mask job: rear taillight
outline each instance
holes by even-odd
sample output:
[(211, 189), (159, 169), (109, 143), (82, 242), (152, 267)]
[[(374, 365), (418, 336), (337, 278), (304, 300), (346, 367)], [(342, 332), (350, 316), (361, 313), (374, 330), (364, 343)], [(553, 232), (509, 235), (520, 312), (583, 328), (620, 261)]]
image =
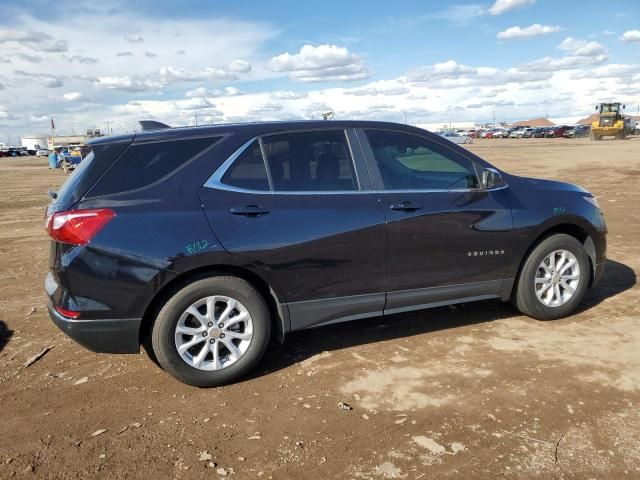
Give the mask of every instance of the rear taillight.
[(65, 317), (73, 319), (75, 319), (79, 318), (81, 312), (69, 310), (58, 306), (55, 306), (55, 310), (59, 313)]
[(115, 216), (115, 212), (110, 209), (87, 209), (85, 210), (79, 210), (59, 212), (47, 217), (45, 224), (45, 228), (52, 239), (59, 242), (77, 245), (87, 245), (95, 235)]

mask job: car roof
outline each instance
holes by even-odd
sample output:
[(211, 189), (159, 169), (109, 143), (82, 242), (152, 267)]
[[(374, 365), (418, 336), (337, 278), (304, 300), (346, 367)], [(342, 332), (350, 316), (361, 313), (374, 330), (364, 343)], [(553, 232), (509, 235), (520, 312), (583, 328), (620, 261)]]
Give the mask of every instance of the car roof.
[(255, 135), (288, 130), (338, 128), (381, 128), (396, 129), (400, 127), (404, 129), (419, 129), (409, 125), (391, 122), (364, 120), (296, 120), (294, 121), (277, 121), (236, 123), (170, 128), (137, 132), (128, 134), (100, 137), (91, 140), (89, 144), (93, 146), (104, 144), (131, 142), (131, 141), (140, 142), (164, 140), (175, 140), (193, 137), (202, 137), (233, 133), (240, 131), (246, 132), (255, 130)]

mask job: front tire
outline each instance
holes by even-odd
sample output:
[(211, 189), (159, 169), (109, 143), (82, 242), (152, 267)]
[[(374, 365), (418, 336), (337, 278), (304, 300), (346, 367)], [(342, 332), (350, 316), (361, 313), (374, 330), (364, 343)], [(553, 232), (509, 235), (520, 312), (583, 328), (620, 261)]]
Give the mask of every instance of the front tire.
[(228, 384), (242, 377), (252, 370), (263, 356), (269, 342), (271, 322), (268, 308), (262, 296), (251, 284), (240, 278), (228, 276), (214, 276), (194, 281), (177, 292), (167, 301), (158, 314), (152, 330), (152, 346), (158, 362), (164, 370), (183, 383), (200, 387), (210, 387)]
[(526, 259), (518, 278), (512, 301), (518, 310), (528, 316), (542, 320), (549, 320), (561, 318), (569, 315), (574, 312), (583, 299), (587, 291), (591, 273), (589, 259), (583, 244), (573, 237), (565, 234), (557, 234), (548, 237), (541, 241), (532, 251)]

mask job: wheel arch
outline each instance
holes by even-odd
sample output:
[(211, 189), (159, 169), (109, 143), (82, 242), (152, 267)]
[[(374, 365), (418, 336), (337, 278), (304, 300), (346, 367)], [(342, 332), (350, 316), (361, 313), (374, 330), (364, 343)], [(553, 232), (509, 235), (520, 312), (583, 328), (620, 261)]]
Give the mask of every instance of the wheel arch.
[(547, 227), (540, 232), (529, 245), (521, 259), (518, 268), (516, 276), (511, 289), (511, 294), (515, 291), (524, 264), (531, 253), (542, 241), (551, 236), (557, 234), (565, 234), (577, 239), (585, 248), (588, 254), (590, 271), (589, 278), (589, 286), (591, 286), (595, 277), (596, 251), (594, 242), (589, 232), (584, 228), (576, 223), (564, 222)]
[(272, 337), (280, 343), (284, 342), (284, 338), (288, 328), (289, 321), (288, 310), (285, 303), (265, 280), (250, 270), (237, 266), (220, 264), (200, 267), (183, 272), (168, 282), (155, 294), (145, 310), (141, 323), (139, 341), (143, 346), (149, 338), (155, 318), (164, 303), (181, 288), (198, 279), (210, 276), (221, 275), (231, 275), (245, 280), (258, 290), (268, 305), (272, 326)]

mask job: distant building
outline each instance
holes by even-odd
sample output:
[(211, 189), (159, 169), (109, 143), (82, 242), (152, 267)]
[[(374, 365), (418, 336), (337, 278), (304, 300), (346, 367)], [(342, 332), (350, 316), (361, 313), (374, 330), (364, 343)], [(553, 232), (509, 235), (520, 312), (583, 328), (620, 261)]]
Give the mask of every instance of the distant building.
[[(64, 146), (80, 144), (86, 144), (90, 140), (94, 138), (103, 136), (100, 129), (88, 129), (84, 135), (79, 135), (55, 136), (55, 146)], [(48, 149), (53, 150), (54, 148), (51, 137), (48, 136), (47, 140)]]
[(49, 136), (45, 134), (38, 134), (34, 135), (21, 136), (21, 146), (26, 148), (29, 150), (37, 150), (46, 149), (48, 145), (48, 140)]
[(554, 126), (555, 124), (551, 121), (545, 118), (535, 118), (535, 119), (519, 121), (510, 125), (513, 127), (519, 126), (532, 127), (539, 127)]

